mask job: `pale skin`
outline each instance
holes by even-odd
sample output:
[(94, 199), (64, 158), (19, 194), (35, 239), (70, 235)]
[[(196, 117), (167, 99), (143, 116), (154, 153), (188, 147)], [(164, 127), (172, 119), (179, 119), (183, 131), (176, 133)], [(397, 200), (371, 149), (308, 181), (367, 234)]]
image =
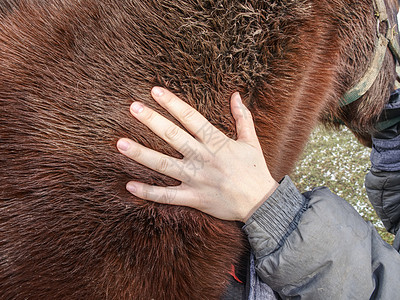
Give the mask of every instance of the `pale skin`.
[[(234, 93), (231, 98), (231, 111), (236, 123), (237, 139), (235, 140), (229, 138), (211, 124), (208, 120), (192, 107), (167, 90), (159, 87), (154, 87), (151, 92), (153, 98), (186, 128), (187, 132), (142, 103), (134, 101), (129, 109), (132, 115), (184, 156), (182, 159), (173, 158), (145, 147), (127, 138), (123, 138), (118, 141), (117, 147), (121, 153), (143, 165), (161, 173), (181, 181), (181, 185), (174, 187), (165, 187), (151, 186), (135, 181), (128, 182), (126, 187), (128, 191), (140, 198), (147, 200), (165, 204), (186, 206), (194, 208), (220, 219), (246, 222), (250, 217), (274, 191), (278, 187), (278, 183), (272, 178), (264, 158), (260, 144), (257, 137), (251, 113), (243, 104), (239, 93)], [(212, 132), (212, 140), (199, 133), (206, 128), (207, 132)], [(194, 173), (192, 167), (198, 165)]]

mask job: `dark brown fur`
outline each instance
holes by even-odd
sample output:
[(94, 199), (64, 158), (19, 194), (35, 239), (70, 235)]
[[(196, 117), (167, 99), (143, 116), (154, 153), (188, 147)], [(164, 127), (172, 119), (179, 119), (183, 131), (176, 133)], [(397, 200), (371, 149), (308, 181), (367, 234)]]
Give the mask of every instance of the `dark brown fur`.
[(358, 131), (359, 137), (367, 137), (394, 83), (394, 63), (389, 51), (386, 56), (384, 68), (370, 92), (360, 101), (342, 110), (338, 108), (338, 99), (362, 74), (367, 67), (373, 50), (375, 24), (371, 1), (330, 1), (314, 0), (251, 1), (219, 0), (200, 1), (86, 0), (22, 0), (18, 1), (1, 1), (0, 48), (0, 299), (218, 299), (226, 286), (230, 267), (241, 253), (243, 236), (235, 223), (221, 221), (188, 208), (159, 205), (136, 199), (125, 190), (125, 183), (132, 179), (159, 185), (179, 184), (175, 180), (153, 172), (120, 155), (115, 148), (118, 137), (129, 137), (147, 146), (170, 155), (180, 155), (128, 114), (132, 100), (140, 100), (172, 119), (152, 99), (149, 92), (153, 85), (164, 85), (197, 109), (230, 137), (235, 137), (235, 129), (229, 106), (229, 95), (238, 89), (253, 114), (262, 146), (273, 176), (277, 179), (290, 172), (312, 129), (320, 119), (339, 117)]

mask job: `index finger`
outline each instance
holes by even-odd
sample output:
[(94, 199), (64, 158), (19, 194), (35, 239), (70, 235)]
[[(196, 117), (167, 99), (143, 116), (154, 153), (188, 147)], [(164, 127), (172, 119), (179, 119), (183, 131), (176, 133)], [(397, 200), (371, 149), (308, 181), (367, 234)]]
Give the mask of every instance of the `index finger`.
[(191, 133), (201, 142), (206, 143), (212, 135), (212, 139), (220, 139), (227, 138), (226, 135), (219, 130), (214, 126), (201, 114), (195, 109), (191, 106), (166, 89), (159, 87), (153, 87), (152, 91), (152, 95), (154, 99), (170, 113)]

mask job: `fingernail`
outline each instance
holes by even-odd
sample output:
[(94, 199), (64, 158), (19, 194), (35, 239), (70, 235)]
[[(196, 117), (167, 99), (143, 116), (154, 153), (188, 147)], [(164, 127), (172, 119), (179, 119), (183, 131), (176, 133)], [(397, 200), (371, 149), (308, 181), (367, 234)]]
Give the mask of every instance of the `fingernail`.
[(120, 150), (125, 151), (127, 151), (129, 149), (130, 145), (131, 144), (127, 141), (122, 139), (117, 142), (117, 146)]
[(234, 94), (235, 100), (236, 100), (238, 104), (242, 104), (242, 100), (240, 95), (239, 92), (235, 92), (235, 96)]
[(134, 113), (141, 113), (144, 109), (144, 108), (143, 104), (142, 104), (138, 102), (134, 102), (133, 104), (132, 102), (131, 109)]
[(129, 192), (134, 193), (136, 192), (136, 187), (133, 183), (129, 182), (128, 184), (127, 182), (126, 188)]
[(152, 92), (155, 96), (159, 97), (163, 95), (164, 94), (164, 90), (162, 88), (158, 87), (153, 87)]

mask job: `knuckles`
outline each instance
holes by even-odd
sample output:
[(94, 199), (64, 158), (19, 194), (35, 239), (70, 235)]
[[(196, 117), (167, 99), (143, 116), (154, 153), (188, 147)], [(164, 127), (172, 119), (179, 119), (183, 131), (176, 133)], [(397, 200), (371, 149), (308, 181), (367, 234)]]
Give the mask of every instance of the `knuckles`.
[(178, 135), (179, 131), (179, 127), (176, 126), (176, 125), (172, 125), (166, 130), (165, 134), (167, 138), (172, 139), (170, 140), (176, 139), (176, 138)]
[(142, 154), (142, 150), (136, 145), (135, 146), (131, 146), (129, 154), (129, 157), (133, 159), (138, 159), (141, 155)]
[(156, 166), (155, 170), (158, 172), (162, 173), (166, 171), (169, 165), (169, 163), (167, 159), (163, 157), (164, 158), (160, 158)]
[(167, 95), (162, 98), (163, 101), (165, 105), (171, 106), (178, 98), (174, 95), (169, 93), (167, 93)]
[(145, 113), (143, 118), (146, 122), (151, 123), (155, 117), (156, 115), (156, 113), (150, 109), (146, 109), (146, 113)]
[(196, 112), (195, 110), (189, 107), (182, 111), (181, 116), (181, 118), (182, 120), (188, 122), (186, 121), (191, 121)]

